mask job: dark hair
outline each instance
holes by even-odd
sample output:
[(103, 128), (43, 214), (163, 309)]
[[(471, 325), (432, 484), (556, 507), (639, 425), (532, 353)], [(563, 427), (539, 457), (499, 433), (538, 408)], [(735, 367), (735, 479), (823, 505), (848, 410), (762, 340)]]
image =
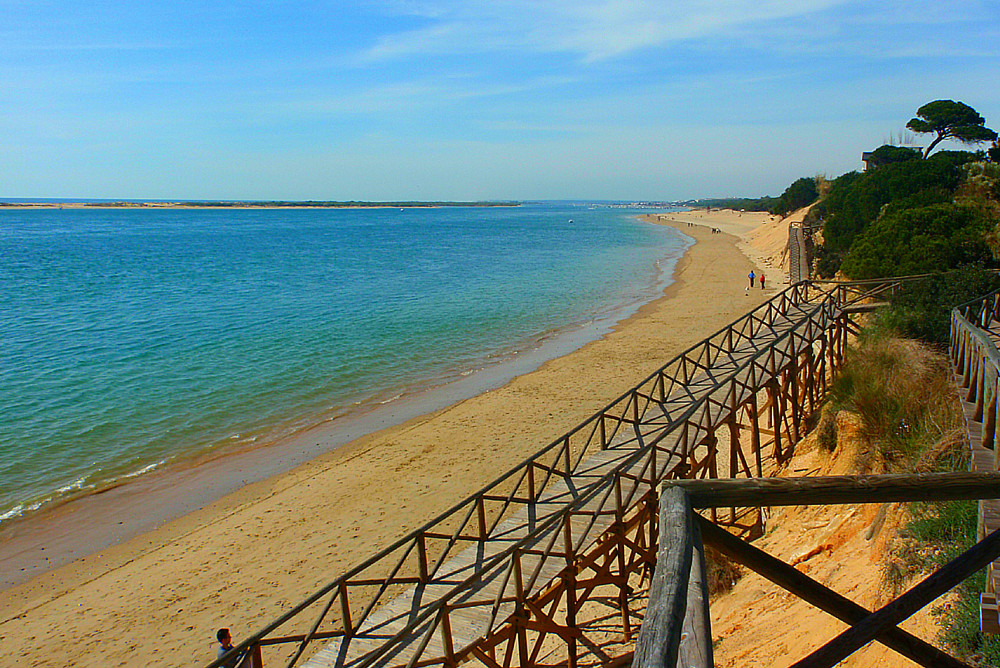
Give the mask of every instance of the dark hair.
[(217, 640), (221, 643), (225, 638), (229, 638), (231, 634), (229, 628), (220, 628), (217, 633)]

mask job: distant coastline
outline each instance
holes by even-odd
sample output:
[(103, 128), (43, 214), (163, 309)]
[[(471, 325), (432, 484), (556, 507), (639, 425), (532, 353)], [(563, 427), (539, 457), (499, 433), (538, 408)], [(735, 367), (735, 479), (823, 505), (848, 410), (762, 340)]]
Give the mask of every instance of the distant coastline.
[(353, 208), (431, 208), (454, 207), (514, 207), (521, 206), (521, 202), (513, 201), (482, 201), (470, 202), (448, 201), (409, 201), (387, 202), (347, 201), (215, 201), (211, 200), (197, 201), (177, 201), (122, 200), (118, 201), (67, 201), (9, 202), (0, 201), (0, 208), (21, 209), (43, 208), (48, 209), (103, 208), (128, 209), (284, 209)]

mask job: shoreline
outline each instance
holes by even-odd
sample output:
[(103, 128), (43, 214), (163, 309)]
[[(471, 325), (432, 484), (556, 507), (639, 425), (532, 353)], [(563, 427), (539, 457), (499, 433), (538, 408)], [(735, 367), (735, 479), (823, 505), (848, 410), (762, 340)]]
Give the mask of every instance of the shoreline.
[[(133, 638), (155, 636), (163, 639), (140, 657), (150, 665), (209, 659), (211, 628), (230, 624), (238, 636), (262, 625), (325, 581), (419, 524), (563, 433), (677, 353), (774, 293), (775, 289), (744, 294), (745, 273), (752, 263), (737, 250), (734, 236), (710, 234), (706, 228), (686, 228), (689, 217), (682, 213), (656, 216), (678, 220), (672, 225), (698, 240), (674, 266), (674, 282), (659, 296), (596, 340), (567, 355), (544, 361), (537, 370), (518, 376), (497, 388), (350, 442), (278, 476), (251, 483), (164, 526), (0, 592), (0, 634), (11, 639), (0, 655), (45, 665), (131, 663), (140, 659)], [(731, 221), (732, 232), (755, 226), (748, 221)]]
[[(300, 427), (272, 426), (270, 436), (258, 442), (232, 445), (223, 442), (208, 449), (180, 455), (138, 473), (129, 473), (62, 497), (48, 497), (22, 513), (0, 521), (0, 591), (22, 584), (30, 579), (163, 526), (251, 484), (279, 476), (313, 459), (331, 453), (348, 442), (426, 415), (500, 387), (515, 378), (535, 370), (548, 361), (569, 354), (602, 337), (648, 303), (659, 298), (672, 282), (675, 268), (693, 241), (682, 233), (683, 247), (669, 251), (654, 265), (652, 277), (643, 296), (615, 305), (584, 320), (541, 333), (493, 359), (484, 356), (467, 369), (456, 367), (419, 383), (380, 390), (364, 401), (351, 406), (342, 406)], [(122, 517), (118, 509), (143, 504), (152, 509)]]

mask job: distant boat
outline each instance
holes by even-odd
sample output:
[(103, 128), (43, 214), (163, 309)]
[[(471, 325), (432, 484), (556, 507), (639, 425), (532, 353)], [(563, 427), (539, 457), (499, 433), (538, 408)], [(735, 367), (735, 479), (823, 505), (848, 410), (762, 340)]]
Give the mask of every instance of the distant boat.
[(573, 219), (568, 219), (570, 220), (567, 222), (572, 223), (575, 221)]

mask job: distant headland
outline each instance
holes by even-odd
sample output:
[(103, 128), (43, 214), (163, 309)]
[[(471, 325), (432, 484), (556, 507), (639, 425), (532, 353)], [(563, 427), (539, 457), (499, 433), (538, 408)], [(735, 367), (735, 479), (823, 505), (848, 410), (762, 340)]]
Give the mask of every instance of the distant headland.
[(306, 208), (428, 208), (451, 207), (514, 207), (522, 205), (517, 201), (401, 201), (381, 202), (359, 201), (278, 201), (206, 200), (191, 201), (183, 200), (170, 201), (160, 200), (49, 200), (41, 199), (37, 201), (0, 201), (0, 207), (15, 208), (116, 208), (139, 209), (277, 209)]

